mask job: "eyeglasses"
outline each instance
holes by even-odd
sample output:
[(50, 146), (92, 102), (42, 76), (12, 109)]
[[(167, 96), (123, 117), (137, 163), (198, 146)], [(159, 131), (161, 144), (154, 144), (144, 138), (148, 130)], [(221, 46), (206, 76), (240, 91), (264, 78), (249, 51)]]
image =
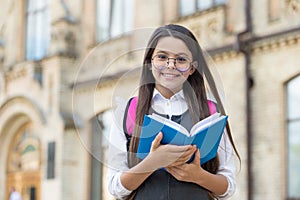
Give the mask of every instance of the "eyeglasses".
[(163, 70), (167, 68), (168, 68), (169, 64), (170, 64), (169, 60), (172, 59), (175, 67), (177, 71), (181, 72), (185, 72), (189, 70), (191, 66), (191, 62), (189, 58), (184, 56), (179, 56), (175, 58), (169, 58), (167, 55), (163, 54), (157, 54), (152, 58), (152, 62), (154, 67), (159, 70)]

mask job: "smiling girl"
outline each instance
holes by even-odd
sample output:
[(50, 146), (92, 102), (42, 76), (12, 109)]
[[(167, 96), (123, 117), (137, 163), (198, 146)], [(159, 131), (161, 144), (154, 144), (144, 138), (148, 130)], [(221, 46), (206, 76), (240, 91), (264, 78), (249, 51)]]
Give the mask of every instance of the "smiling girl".
[[(139, 160), (136, 156), (144, 115), (155, 113), (165, 116), (179, 123), (189, 130), (194, 124), (210, 115), (204, 80), (206, 78), (216, 100), (217, 108), (222, 114), (226, 114), (223, 106), (199, 44), (194, 36), (189, 30), (182, 26), (170, 24), (156, 29), (150, 39), (145, 52), (138, 96), (135, 125), (128, 152), (126, 148), (127, 140), (122, 130), (118, 129), (116, 124), (111, 132), (109, 158), (108, 188), (111, 194), (121, 199), (181, 199), (210, 199), (214, 198), (225, 199), (233, 195), (236, 189), (235, 170), (235, 156), (239, 157), (232, 138), (229, 125), (228, 124), (222, 137), (217, 156), (203, 165), (200, 162), (200, 151), (193, 145), (180, 146), (172, 145), (160, 145), (164, 133), (159, 133), (153, 142), (149, 155), (143, 160)], [(186, 163), (194, 153), (195, 159), (190, 163)]]

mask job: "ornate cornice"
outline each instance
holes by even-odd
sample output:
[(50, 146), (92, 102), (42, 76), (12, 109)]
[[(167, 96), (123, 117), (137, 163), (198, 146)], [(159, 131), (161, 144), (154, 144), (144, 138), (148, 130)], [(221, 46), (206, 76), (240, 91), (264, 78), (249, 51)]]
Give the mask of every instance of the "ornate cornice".
[(236, 58), (239, 54), (240, 53), (234, 50), (229, 50), (231, 51), (227, 51), (213, 55), (212, 56), (213, 60), (216, 61), (222, 61)]
[(300, 30), (299, 33), (293, 34), (282, 35), (277, 37), (272, 38), (253, 41), (252, 45), (251, 52), (257, 54), (255, 53), (260, 53), (268, 51), (273, 51), (293, 46), (300, 44)]
[[(297, 28), (284, 31), (261, 36), (250, 36), (245, 39), (240, 41), (242, 44), (244, 49), (248, 49), (250, 53), (254, 54), (273, 51), (277, 51), (281, 49), (290, 47), (295, 46), (300, 44), (300, 28)], [(242, 45), (237, 42), (231, 44), (216, 48), (208, 50), (208, 52), (214, 60), (223, 61), (221, 60), (232, 59), (240, 54), (240, 50), (238, 45)]]

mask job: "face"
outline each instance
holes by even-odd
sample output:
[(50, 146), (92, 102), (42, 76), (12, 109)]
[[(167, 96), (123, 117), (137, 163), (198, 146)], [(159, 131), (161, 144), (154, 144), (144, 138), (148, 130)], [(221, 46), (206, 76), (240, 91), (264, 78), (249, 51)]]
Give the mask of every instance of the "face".
[[(155, 65), (155, 61), (156, 60), (152, 59), (152, 73), (155, 79), (155, 85), (156, 89), (160, 91), (164, 95), (168, 91), (172, 93), (178, 93), (182, 88), (183, 84), (187, 79), (196, 69), (192, 66), (193, 57), (192, 59), (192, 54), (186, 45), (182, 40), (172, 37), (164, 37), (159, 40), (155, 49), (153, 53), (152, 58), (159, 56), (161, 58), (165, 59), (170, 57), (168, 64), (166, 68), (160, 68)], [(175, 66), (180, 67), (181, 61), (182, 59), (186, 59), (188, 69), (185, 71), (178, 71)], [(177, 58), (176, 60), (172, 58)]]

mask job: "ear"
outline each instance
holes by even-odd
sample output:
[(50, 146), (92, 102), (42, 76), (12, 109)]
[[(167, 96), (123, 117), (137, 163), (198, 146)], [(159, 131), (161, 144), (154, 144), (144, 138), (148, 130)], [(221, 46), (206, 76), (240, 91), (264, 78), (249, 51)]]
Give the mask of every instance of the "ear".
[(190, 74), (188, 75), (192, 75), (194, 73), (198, 66), (198, 62), (196, 61), (195, 61), (191, 63), (192, 66), (190, 70)]
[(195, 69), (198, 68), (198, 62), (197, 61), (193, 61), (191, 64)]

